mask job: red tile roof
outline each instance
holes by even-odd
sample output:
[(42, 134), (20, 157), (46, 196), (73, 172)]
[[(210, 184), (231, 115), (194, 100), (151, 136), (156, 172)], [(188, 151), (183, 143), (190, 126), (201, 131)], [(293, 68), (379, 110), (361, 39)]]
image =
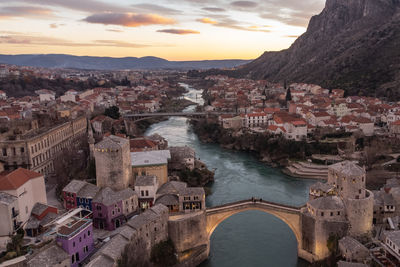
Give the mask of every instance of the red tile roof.
[(22, 168), (18, 168), (18, 169), (11, 172), (7, 174), (1, 175), (0, 173), (0, 190), (15, 190), (22, 186), (24, 184), (31, 179), (37, 178), (42, 176), (42, 174), (29, 170)]

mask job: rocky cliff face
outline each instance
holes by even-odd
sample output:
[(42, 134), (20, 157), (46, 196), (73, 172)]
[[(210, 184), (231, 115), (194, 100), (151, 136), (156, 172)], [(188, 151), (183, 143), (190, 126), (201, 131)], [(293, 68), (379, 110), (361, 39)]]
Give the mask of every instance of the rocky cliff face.
[(286, 80), (293, 82), (305, 82), (319, 84), (328, 88), (342, 88), (348, 90), (350, 94), (357, 94), (385, 96), (391, 99), (400, 98), (400, 0), (327, 0), (324, 10), (318, 15), (311, 18), (306, 32), (295, 41), (290, 48), (279, 52), (266, 52), (256, 60), (240, 68), (236, 74), (242, 76), (279, 82)]

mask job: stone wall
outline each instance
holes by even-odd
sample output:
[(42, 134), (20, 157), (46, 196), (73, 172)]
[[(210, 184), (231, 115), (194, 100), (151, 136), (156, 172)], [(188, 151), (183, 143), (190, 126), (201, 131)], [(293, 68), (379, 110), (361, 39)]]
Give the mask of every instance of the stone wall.
[(204, 211), (197, 212), (183, 215), (170, 216), (168, 223), (168, 228), (169, 238), (174, 242), (178, 255), (178, 261), (183, 262), (189, 258), (192, 260), (199, 261), (197, 264), (204, 260), (208, 258), (209, 243), (208, 236), (206, 230), (206, 215)]
[(349, 234), (353, 236), (357, 236), (365, 234), (369, 234), (372, 230), (373, 214), (373, 193), (365, 189), (367, 197), (363, 199), (344, 199), (347, 218), (350, 224)]
[(344, 221), (329, 221), (315, 218), (310, 214), (304, 210), (303, 210), (301, 218), (302, 222), (302, 243), (303, 249), (317, 256), (320, 260), (329, 256), (329, 251), (327, 247), (327, 242), (330, 235), (335, 234), (340, 238), (346, 235), (348, 227), (348, 223)]

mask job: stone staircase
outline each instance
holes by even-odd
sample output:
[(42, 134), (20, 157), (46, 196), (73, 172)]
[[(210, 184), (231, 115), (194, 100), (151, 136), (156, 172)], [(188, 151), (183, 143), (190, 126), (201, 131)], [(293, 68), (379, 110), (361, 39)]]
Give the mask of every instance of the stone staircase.
[(290, 176), (302, 178), (315, 179), (327, 179), (328, 175), (328, 166), (305, 162), (292, 162), (282, 171), (286, 174)]

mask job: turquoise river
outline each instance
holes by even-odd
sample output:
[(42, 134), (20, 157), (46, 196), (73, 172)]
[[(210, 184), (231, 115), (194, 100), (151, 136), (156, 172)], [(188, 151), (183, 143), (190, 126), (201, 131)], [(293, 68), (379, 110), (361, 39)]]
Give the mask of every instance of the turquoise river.
[[(297, 206), (303, 205), (307, 200), (309, 186), (315, 181), (291, 178), (285, 175), (278, 169), (272, 168), (260, 162), (251, 154), (223, 149), (219, 145), (202, 143), (193, 131), (185, 118), (173, 117), (167, 120), (153, 125), (147, 130), (146, 135), (157, 133), (166, 138), (171, 146), (190, 146), (196, 150), (196, 156), (206, 163), (209, 169), (215, 169), (215, 181), (211, 186), (211, 193), (206, 200), (207, 206), (213, 206), (239, 200), (248, 199), (252, 197), (260, 197), (265, 200)], [(247, 211), (232, 216), (220, 224), (214, 232), (211, 238), (210, 258), (200, 266), (203, 267), (247, 267), (270, 266), (274, 267), (297, 266), (308, 266), (305, 262), (297, 258), (297, 241), (290, 228), (282, 221), (272, 215), (258, 211)], [(201, 92), (185, 85), (190, 90), (184, 97), (202, 105)], [(196, 106), (189, 106), (185, 111), (192, 111)]]

